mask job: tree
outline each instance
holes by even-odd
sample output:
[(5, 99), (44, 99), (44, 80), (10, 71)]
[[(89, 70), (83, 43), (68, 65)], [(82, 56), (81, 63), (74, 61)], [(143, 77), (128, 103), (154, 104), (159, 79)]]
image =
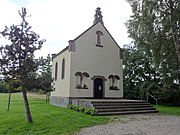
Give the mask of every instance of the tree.
[[(175, 103), (176, 101), (180, 104), (179, 100), (174, 100), (179, 98), (180, 78), (180, 46), (179, 42), (180, 38), (180, 4), (178, 0), (164, 0), (160, 1), (150, 0), (127, 0), (130, 4), (132, 8), (132, 12), (133, 14), (129, 20), (127, 21), (126, 25), (128, 29), (129, 36), (134, 40), (134, 44), (136, 47), (138, 54), (141, 53), (146, 60), (145, 63), (150, 62), (147, 66), (149, 66), (149, 72), (152, 66), (153, 67), (153, 71), (154, 77), (150, 77), (148, 80), (143, 80), (142, 84), (143, 84), (141, 88), (146, 88), (146, 90), (150, 90), (155, 89), (154, 94), (158, 94), (158, 98), (160, 98), (162, 102), (168, 102)], [(133, 53), (135, 56), (136, 52)], [(155, 76), (156, 79), (154, 81)], [(152, 81), (152, 83), (148, 83)]]
[(37, 70), (39, 63), (39, 61), (34, 59), (34, 52), (42, 47), (42, 44), (46, 41), (44, 40), (39, 40), (40, 36), (31, 30), (31, 26), (29, 26), (29, 24), (26, 20), (27, 15), (26, 8), (22, 8), (22, 11), (19, 11), (19, 14), (22, 19), (22, 23), (19, 25), (13, 25), (8, 28), (6, 25), (5, 29), (1, 32), (0, 33), (1, 35), (9, 40), (10, 40), (11, 44), (9, 45), (1, 46), (0, 49), (1, 56), (0, 59), (0, 70), (3, 75), (11, 79), (16, 79), (20, 80), (20, 85), (22, 89), (22, 92), (25, 106), (27, 119), (29, 123), (33, 122), (33, 120), (31, 114), (28, 100), (27, 95), (27, 91), (32, 87), (32, 83), (31, 74)]
[(138, 99), (145, 99), (145, 96), (146, 92), (151, 92), (153, 87), (153, 91), (158, 89), (158, 84), (160, 80), (160, 77), (158, 72), (156, 70), (154, 65), (153, 67), (152, 58), (147, 55), (146, 56), (146, 52), (137, 49), (137, 47), (129, 45), (125, 45), (124, 48), (124, 58), (123, 69), (124, 87), (124, 96), (125, 98)]
[(4, 93), (7, 92), (6, 85), (4, 81), (5, 80), (0, 80), (0, 93)]
[(50, 55), (49, 53), (46, 59), (44, 59), (44, 64), (42, 65), (42, 69), (40, 69), (41, 71), (40, 70), (40, 75), (38, 75), (38, 80), (39, 80), (38, 84), (38, 88), (42, 90), (46, 95), (46, 101), (49, 101), (49, 94), (52, 90), (53, 91), (52, 85), (51, 84), (53, 80), (51, 76), (52, 72), (52, 59)]
[[(167, 83), (171, 83), (174, 81), (179, 82), (180, 78), (180, 61), (178, 61), (178, 57), (179, 53), (177, 47), (178, 49), (178, 46), (174, 39), (174, 36), (180, 36), (180, 27), (177, 28), (178, 31), (176, 35), (172, 33), (172, 25), (169, 19), (171, 13), (169, 13), (170, 7), (166, 4), (172, 0), (167, 1), (167, 0), (158, 1), (146, 0), (133, 0), (135, 1), (128, 0), (132, 8), (133, 15), (132, 15), (130, 20), (126, 23), (128, 30), (129, 36), (134, 39), (134, 43), (137, 47), (137, 48), (147, 52), (145, 53), (151, 57), (153, 62), (157, 68), (162, 73), (162, 77), (166, 82)], [(172, 15), (175, 12), (179, 11), (179, 3), (175, 0), (171, 2), (175, 3), (174, 4), (174, 9)], [(180, 17), (180, 12), (178, 12), (174, 17), (174, 18), (179, 25)], [(179, 37), (178, 40), (180, 39)]]
[[(139, 43), (143, 42), (143, 44), (149, 45), (151, 48), (153, 45), (155, 49), (161, 49), (161, 48), (166, 41), (168, 41), (168, 45), (171, 46), (171, 47), (176, 55), (176, 59), (180, 64), (180, 5), (179, 0), (163, 0), (159, 1), (151, 0), (127, 0), (130, 4), (132, 8), (133, 15), (131, 17), (132, 19), (128, 21), (127, 26), (128, 26), (128, 30), (130, 34), (130, 37), (136, 39), (136, 43), (140, 42)], [(157, 45), (157, 47), (154, 46), (155, 45)]]
[(21, 89), (20, 86), (20, 81), (16, 79), (17, 80), (10, 79), (10, 81), (7, 77), (5, 81), (4, 79), (3, 85), (7, 91), (8, 93), (9, 91), (8, 104), (7, 111), (11, 110), (10, 109), (11, 95), (11, 93), (15, 91), (16, 90), (17, 91)]

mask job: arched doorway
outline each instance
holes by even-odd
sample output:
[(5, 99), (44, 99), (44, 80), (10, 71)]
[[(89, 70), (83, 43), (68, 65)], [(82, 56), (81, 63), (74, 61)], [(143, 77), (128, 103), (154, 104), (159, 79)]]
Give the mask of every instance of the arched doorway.
[(94, 98), (101, 99), (104, 97), (104, 80), (101, 78), (95, 78), (94, 81)]

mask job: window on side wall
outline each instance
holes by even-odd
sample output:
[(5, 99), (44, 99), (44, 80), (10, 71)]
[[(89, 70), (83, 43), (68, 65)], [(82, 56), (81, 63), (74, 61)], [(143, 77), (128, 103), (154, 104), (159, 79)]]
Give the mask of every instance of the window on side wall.
[(62, 62), (62, 66), (61, 79), (64, 79), (65, 77), (65, 59), (63, 59)]
[(58, 69), (58, 63), (56, 61), (55, 68), (55, 81), (57, 81), (57, 77)]

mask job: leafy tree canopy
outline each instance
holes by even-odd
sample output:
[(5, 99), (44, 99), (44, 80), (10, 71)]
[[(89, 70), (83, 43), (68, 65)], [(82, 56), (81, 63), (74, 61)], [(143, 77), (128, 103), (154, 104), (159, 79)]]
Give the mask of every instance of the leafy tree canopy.
[(33, 85), (32, 74), (37, 70), (38, 66), (41, 62), (42, 61), (36, 60), (34, 58), (34, 53), (35, 51), (40, 49), (45, 41), (46, 40), (39, 40), (40, 36), (31, 30), (32, 27), (29, 24), (26, 20), (27, 14), (26, 8), (22, 8), (22, 11), (19, 11), (19, 14), (22, 20), (22, 22), (18, 25), (12, 25), (9, 27), (5, 26), (5, 29), (2, 31), (0, 33), (3, 37), (8, 39), (11, 43), (9, 45), (1, 46), (0, 49), (1, 56), (0, 57), (0, 73), (4, 75), (5, 78), (11, 79), (15, 79), (20, 80), (20, 85), (22, 89), (23, 97), (26, 109), (27, 119), (29, 122), (33, 122), (31, 115), (28, 101), (26, 93)]
[(169, 57), (173, 58), (173, 60), (180, 63), (180, 4), (179, 0), (127, 0), (131, 6), (133, 14), (127, 24), (128, 31), (133, 39), (135, 39), (135, 44), (137, 44), (139, 48), (140, 47), (144, 48), (147, 51), (153, 51), (154, 57), (154, 58), (159, 65), (160, 63), (160, 59), (166, 55), (170, 55)]
[(169, 88), (174, 84), (179, 85), (180, 81), (180, 46), (179, 42), (180, 38), (180, 5), (179, 0), (163, 0), (159, 1), (153, 0), (127, 0), (131, 6), (133, 15), (131, 16), (130, 20), (127, 21), (126, 25), (128, 29), (129, 36), (134, 40), (134, 44), (137, 50), (145, 55), (145, 57), (149, 57), (148, 59), (151, 63), (151, 65), (159, 75), (160, 79), (159, 83)]

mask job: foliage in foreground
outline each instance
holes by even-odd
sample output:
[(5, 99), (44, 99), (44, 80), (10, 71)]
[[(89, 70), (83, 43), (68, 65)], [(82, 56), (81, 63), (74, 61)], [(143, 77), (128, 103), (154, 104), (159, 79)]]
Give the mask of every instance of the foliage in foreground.
[(12, 94), (11, 110), (7, 112), (6, 111), (7, 102), (8, 94), (0, 94), (0, 134), (5, 134), (22, 135), (27, 134), (25, 135), (36, 134), (45, 134), (49, 135), (56, 134), (70, 134), (79, 130), (84, 127), (96, 125), (105, 123), (109, 121), (109, 117), (92, 116), (77, 112), (67, 109), (53, 106), (46, 102), (41, 98), (37, 98), (37, 96), (29, 96), (28, 95), (30, 104), (32, 115), (33, 113), (34, 122), (30, 124), (26, 121), (23, 119), (26, 117), (24, 112), (23, 101), (20, 94)]
[(97, 110), (94, 108), (87, 107), (75, 105), (73, 104), (72, 104), (68, 106), (68, 108), (78, 112), (80, 112), (90, 115), (94, 116), (97, 115)]
[(22, 8), (22, 11), (19, 11), (19, 14), (22, 20), (22, 22), (18, 25), (12, 25), (9, 27), (5, 26), (5, 29), (2, 31), (0, 31), (0, 34), (5, 38), (9, 40), (11, 42), (7, 45), (1, 46), (0, 49), (0, 55), (1, 53), (0, 60), (0, 73), (2, 74), (6, 81), (10, 81), (16, 79), (20, 81), (20, 86), (22, 90), (24, 102), (26, 110), (26, 114), (28, 122), (33, 122), (29, 105), (28, 99), (26, 94), (28, 90), (29, 90), (34, 86), (33, 83), (35, 82), (32, 78), (33, 73), (37, 71), (38, 65), (40, 65), (40, 61), (34, 59), (34, 55), (35, 51), (41, 49), (42, 46), (45, 41), (46, 40), (39, 40), (40, 36), (30, 29), (32, 28), (29, 24), (26, 19), (27, 17), (27, 13), (26, 8)]

